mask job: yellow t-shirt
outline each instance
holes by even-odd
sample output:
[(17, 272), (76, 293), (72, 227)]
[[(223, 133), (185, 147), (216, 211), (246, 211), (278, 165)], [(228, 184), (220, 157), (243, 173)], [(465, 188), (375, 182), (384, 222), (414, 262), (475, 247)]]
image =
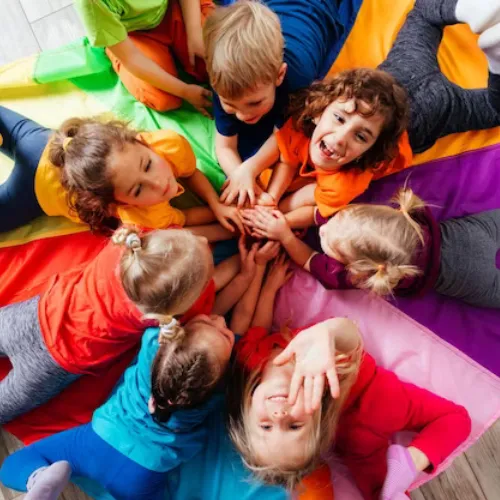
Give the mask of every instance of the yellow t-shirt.
[[(44, 213), (50, 216), (64, 216), (75, 222), (81, 222), (77, 215), (70, 210), (67, 197), (67, 192), (61, 184), (60, 175), (60, 169), (52, 164), (48, 159), (49, 142), (42, 155), (35, 177), (35, 193), (38, 201)], [(138, 139), (147, 145), (170, 164), (176, 178), (189, 177), (196, 171), (196, 159), (193, 151), (188, 141), (182, 136), (173, 131), (167, 130), (157, 130), (159, 131), (139, 133)], [(184, 225), (185, 219), (184, 214), (179, 210), (172, 207), (169, 202), (167, 201), (154, 205), (145, 207), (138, 207), (127, 205), (121, 205), (116, 207), (116, 215), (122, 222), (136, 225), (143, 228), (158, 229), (174, 225)], [(184, 188), (178, 183), (177, 197), (184, 192)]]

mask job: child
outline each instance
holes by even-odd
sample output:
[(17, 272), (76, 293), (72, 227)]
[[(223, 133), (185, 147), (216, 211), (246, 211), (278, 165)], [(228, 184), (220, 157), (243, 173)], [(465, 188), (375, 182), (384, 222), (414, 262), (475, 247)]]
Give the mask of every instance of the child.
[(117, 231), (112, 239), (91, 263), (54, 276), (40, 296), (25, 301), (0, 308), (0, 353), (9, 358), (13, 367), (5, 379), (0, 382), (0, 425), (46, 402), (83, 374), (98, 371), (126, 351), (136, 346), (146, 326), (170, 321), (172, 315), (181, 315), (190, 309), (200, 295), (210, 296), (214, 295), (213, 259), (206, 239), (179, 229), (157, 230), (141, 236), (132, 229), (124, 228)]
[(214, 95), (213, 107), (217, 131), (216, 140), (216, 154), (222, 169), (228, 177), (221, 199), (228, 204), (237, 201), (239, 206), (243, 205), (247, 196), (253, 205), (255, 198), (255, 179), (260, 172), (275, 163), (279, 156), (272, 130), (283, 125), (283, 117), (288, 98), (288, 93), (308, 85), (314, 80), (323, 76), (321, 72), (330, 49), (341, 36), (344, 28), (340, 25), (337, 3), (317, 0), (266, 0), (262, 2), (240, 0), (227, 7), (218, 7), (205, 24), (203, 30), (207, 60), (207, 68)]
[[(56, 500), (68, 482), (71, 474), (87, 477), (98, 481), (116, 498), (165, 499), (166, 472), (191, 458), (200, 450), (207, 431), (203, 424), (206, 417), (220, 402), (220, 395), (206, 402), (225, 372), (234, 342), (234, 334), (226, 326), (224, 318), (218, 314), (206, 315), (194, 316), (182, 326), (174, 319), (158, 328), (148, 329), (143, 337), (142, 346), (137, 359), (128, 370), (108, 401), (95, 412), (91, 423), (44, 439), (16, 453), (5, 460), (0, 476), (3, 483), (16, 489), (29, 491), (25, 498), (35, 500)], [(242, 246), (242, 269), (217, 297), (214, 312), (225, 313), (237, 302), (251, 281), (256, 268), (263, 267), (277, 252), (279, 246), (267, 244), (259, 249), (254, 245), (249, 252)]]
[(151, 0), (147, 2), (139, 0), (76, 0), (75, 6), (85, 27), (90, 43), (97, 47), (106, 47), (106, 52), (125, 87), (135, 98), (149, 107), (158, 111), (166, 111), (179, 108), (183, 99), (207, 116), (206, 108), (210, 105), (210, 92), (199, 85), (189, 85), (179, 79), (174, 58), (179, 61), (183, 69), (199, 81), (206, 81), (207, 75), (203, 60), (204, 54), (201, 26), (214, 7), (211, 0)]
[(280, 241), (295, 262), (310, 272), (327, 288), (343, 289), (348, 288), (364, 288), (381, 295), (421, 295), (434, 288), (438, 293), (455, 298), (479, 307), (500, 308), (500, 271), (496, 265), (496, 255), (500, 247), (500, 210), (494, 210), (438, 223), (423, 201), (407, 188), (402, 188), (394, 198), (395, 206), (352, 204), (339, 210), (329, 221), (316, 212), (316, 222), (318, 226), (323, 253), (316, 252), (293, 234), (282, 214), (276, 211), (272, 213), (261, 209), (253, 220), (259, 229), (254, 229), (259, 235)]
[[(365, 499), (395, 500), (405, 498), (404, 493), (420, 471), (436, 467), (469, 435), (471, 422), (465, 409), (414, 385), (400, 381), (394, 374), (377, 366), (370, 355), (362, 352), (358, 329), (352, 321), (344, 318), (334, 318), (292, 334), (293, 340), (283, 333), (268, 334), (271, 327), (273, 303), (277, 287), (269, 287), (265, 284), (250, 329), (236, 347), (235, 381), (240, 379), (241, 384), (232, 384), (228, 402), (230, 434), (246, 465), (264, 482), (283, 485), (293, 491), (301, 478), (318, 464), (321, 454), (329, 452), (333, 446), (350, 470)], [(402, 429), (418, 432), (408, 448), (388, 444), (392, 435)], [(324, 392), (325, 382), (329, 384), (330, 394)]]
[(209, 204), (210, 208), (225, 228), (234, 231), (229, 221), (242, 226), (235, 207), (229, 208), (219, 202), (217, 194), (203, 174), (196, 169), (196, 158), (187, 140), (176, 132), (166, 130), (138, 133), (121, 122), (111, 121), (106, 123), (93, 119), (70, 119), (64, 122), (58, 131), (54, 132), (12, 111), (0, 106), (0, 150), (16, 161), (10, 177), (0, 187), (0, 232), (14, 229), (41, 215), (58, 215), (89, 224), (92, 230), (106, 230), (110, 224), (110, 219), (117, 218), (123, 222), (147, 228), (159, 229), (174, 225), (197, 225), (211, 220), (212, 215), (204, 213), (209, 209), (201, 207), (181, 211), (170, 206), (170, 201), (184, 192), (184, 188), (177, 182), (177, 178), (185, 178), (188, 186)]
[[(327, 217), (365, 191), (371, 181), (411, 166), (412, 151), (418, 153), (431, 147), (438, 138), (454, 133), (500, 126), (500, 38), (497, 34), (500, 23), (500, 8), (497, 2), (481, 1), (477, 4), (468, 0), (417, 0), (385, 61), (378, 70), (358, 69), (343, 72), (330, 80), (316, 83), (295, 95), (289, 108), (290, 120), (276, 133), (282, 162), (277, 168), (268, 188), (263, 204), (277, 205), (293, 178), (298, 172), (300, 182), (292, 185), (293, 189), (301, 188), (284, 200), (280, 206), (281, 211), (288, 212), (305, 205), (316, 205), (323, 217)], [(490, 72), (488, 89), (477, 90), (464, 89), (452, 83), (441, 73), (436, 56), (444, 26), (467, 21), (475, 32), (480, 33), (479, 44), (489, 60)], [(407, 104), (403, 87), (408, 95), (410, 118), (407, 131)], [(477, 16), (476, 11), (482, 12), (485, 16)]]

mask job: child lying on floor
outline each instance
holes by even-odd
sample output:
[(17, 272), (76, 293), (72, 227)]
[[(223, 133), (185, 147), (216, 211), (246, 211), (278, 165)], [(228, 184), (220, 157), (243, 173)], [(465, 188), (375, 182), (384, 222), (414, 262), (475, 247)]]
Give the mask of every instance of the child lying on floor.
[[(233, 442), (247, 465), (259, 479), (269, 483), (283, 485), (293, 490), (304, 475), (318, 465), (322, 454), (334, 449), (349, 468), (365, 499), (400, 500), (420, 471), (434, 469), (469, 435), (471, 422), (465, 409), (428, 391), (399, 380), (395, 374), (377, 366), (373, 358), (364, 351), (357, 326), (350, 319), (334, 318), (301, 330), (271, 333), (273, 305), (277, 290), (287, 279), (287, 265), (281, 259), (272, 268), (261, 291), (262, 274), (257, 274), (235, 310), (232, 328), (241, 331), (251, 327), (236, 347), (236, 362), (229, 393), (229, 429)], [(389, 444), (392, 434), (408, 429), (417, 433), (409, 447)]]

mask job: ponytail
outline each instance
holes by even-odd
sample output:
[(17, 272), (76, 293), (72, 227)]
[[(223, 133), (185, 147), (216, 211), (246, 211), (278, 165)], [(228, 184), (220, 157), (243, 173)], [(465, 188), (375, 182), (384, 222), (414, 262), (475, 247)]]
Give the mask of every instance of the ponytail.
[(420, 225), (411, 217), (416, 211), (424, 209), (426, 205), (424, 201), (414, 193), (411, 189), (407, 187), (405, 182), (405, 185), (399, 189), (393, 197), (391, 201), (396, 204), (403, 215), (404, 215), (408, 222), (415, 230), (421, 243), (424, 244), (424, 239)]

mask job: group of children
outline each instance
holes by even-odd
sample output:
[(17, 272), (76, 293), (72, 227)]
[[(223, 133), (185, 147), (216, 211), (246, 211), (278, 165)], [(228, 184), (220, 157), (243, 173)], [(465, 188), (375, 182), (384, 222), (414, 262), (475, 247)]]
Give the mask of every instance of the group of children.
[[(78, 0), (76, 4), (94, 46), (104, 46), (121, 80), (136, 98), (156, 110), (174, 109), (184, 99), (205, 113), (210, 93), (201, 85), (188, 85), (177, 77), (172, 52), (187, 72), (202, 80), (206, 67), (212, 91), (218, 161), (227, 178), (220, 196), (199, 169), (188, 141), (174, 131), (138, 132), (123, 123), (74, 118), (54, 132), (0, 106), (0, 149), (15, 160), (12, 174), (0, 188), (0, 232), (14, 229), (41, 215), (61, 215), (112, 235), (109, 243), (91, 264), (55, 275), (41, 296), (0, 309), (0, 354), (9, 357), (13, 368), (0, 384), (0, 425), (48, 401), (84, 373), (97, 373), (140, 342), (141, 350), (108, 401), (95, 412), (91, 423), (41, 440), (6, 458), (0, 476), (5, 486), (28, 491), (27, 500), (55, 500), (73, 475), (95, 478), (116, 498), (165, 498), (166, 473), (199, 452), (204, 421), (226, 388), (228, 433), (246, 466), (262, 481), (295, 490), (302, 478), (317, 467), (325, 453), (333, 448), (345, 461), (365, 499), (401, 499), (419, 472), (437, 467), (468, 435), (471, 421), (463, 408), (403, 381), (378, 366), (363, 348), (357, 325), (348, 319), (334, 318), (299, 331), (270, 332), (275, 295), (290, 275), (289, 260), (310, 272), (327, 288), (363, 288), (381, 295), (416, 295), (432, 289), (481, 307), (500, 307), (500, 273), (494, 262), (500, 243), (500, 210), (438, 223), (425, 203), (405, 184), (390, 205), (349, 204), (375, 180), (411, 166), (413, 153), (423, 151), (448, 134), (500, 125), (500, 7), (487, 0), (416, 0), (388, 56), (378, 69), (355, 68), (320, 82), (322, 62), (341, 31), (336, 2), (293, 0), (240, 1), (217, 9), (207, 0), (134, 1)], [(487, 89), (468, 90), (459, 87), (442, 76), (436, 56), (445, 25), (469, 23), (488, 59), (490, 71)], [(235, 237), (239, 233), (239, 253), (215, 265), (209, 243)], [(209, 205), (185, 210), (174, 208), (175, 198), (184, 192), (179, 179)], [(390, 445), (391, 436), (402, 429), (418, 432), (410, 446)], [(319, 247), (310, 247), (296, 231), (319, 225)], [(232, 309), (230, 329), (222, 317)], [(242, 335), (231, 358), (236, 333)]]

